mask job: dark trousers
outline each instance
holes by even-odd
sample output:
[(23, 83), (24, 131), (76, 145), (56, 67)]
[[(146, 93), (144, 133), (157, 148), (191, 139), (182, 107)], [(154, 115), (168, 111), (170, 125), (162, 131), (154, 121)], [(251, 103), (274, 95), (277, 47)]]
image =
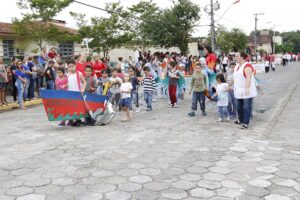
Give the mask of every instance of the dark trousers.
[(197, 109), (197, 105), (199, 101), (201, 111), (204, 112), (205, 110), (205, 98), (204, 91), (202, 92), (193, 92), (192, 97), (192, 108), (190, 108), (194, 111), (198, 110)]
[(248, 125), (250, 121), (252, 108), (252, 104), (253, 98), (250, 98), (246, 99), (237, 99), (237, 110), (239, 121), (244, 124)]
[(176, 97), (177, 91), (177, 86), (175, 85), (176, 86), (172, 85), (169, 85), (169, 95), (171, 103), (171, 105), (175, 105), (173, 104), (177, 103), (177, 95)]
[(268, 73), (270, 68), (269, 66), (265, 66), (265, 72)]
[(18, 92), (16, 86), (15, 87), (16, 80), (13, 80), (12, 83), (12, 94), (14, 101), (17, 101), (17, 96)]
[(33, 79), (32, 77), (30, 78), (29, 91), (28, 98), (30, 99), (34, 98), (35, 83), (35, 79)]
[(223, 68), (223, 72), (226, 73), (226, 70), (227, 64), (222, 64)]

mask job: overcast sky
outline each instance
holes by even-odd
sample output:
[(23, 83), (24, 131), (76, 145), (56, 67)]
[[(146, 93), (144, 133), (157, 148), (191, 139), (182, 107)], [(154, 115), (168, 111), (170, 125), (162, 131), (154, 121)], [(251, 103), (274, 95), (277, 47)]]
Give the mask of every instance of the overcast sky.
[[(219, 19), (230, 5), (228, 12), (216, 23), (223, 25), (229, 29), (234, 28), (240, 28), (248, 35), (254, 28), (254, 13), (264, 13), (264, 15), (259, 16), (258, 29), (270, 28), (276, 25), (276, 30), (281, 32), (284, 31), (288, 31), (300, 29), (300, 0), (283, 0), (285, 1), (277, 0), (240, 0), (239, 3), (232, 5), (235, 0), (219, 0), (221, 7), (221, 9), (216, 12), (215, 19)], [(69, 7), (60, 13), (56, 18), (67, 22), (67, 27), (76, 28), (76, 23), (69, 13), (71, 11), (85, 13), (88, 19), (93, 16), (102, 16), (107, 14), (105, 12), (84, 6), (73, 2)], [(0, 0), (1, 4), (0, 11), (0, 22), (11, 22), (11, 17), (21, 17), (20, 11), (16, 4), (16, 0)], [(191, 0), (202, 7), (200, 24), (205, 25), (210, 24), (210, 17), (202, 10), (206, 5), (210, 3), (210, 0)], [(79, 1), (103, 8), (107, 2), (117, 2), (117, 0), (79, 0)], [(195, 31), (194, 36), (206, 36), (210, 27), (206, 26), (201, 26)], [(154, 0), (160, 7), (165, 8), (172, 5), (172, 0)], [(140, 1), (138, 0), (122, 0), (120, 1), (123, 6), (129, 6)]]

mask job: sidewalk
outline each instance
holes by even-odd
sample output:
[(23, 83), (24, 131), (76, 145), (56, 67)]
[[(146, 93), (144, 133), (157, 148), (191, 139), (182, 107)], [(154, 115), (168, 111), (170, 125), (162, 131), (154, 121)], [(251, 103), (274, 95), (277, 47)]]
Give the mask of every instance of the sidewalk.
[[(10, 102), (7, 106), (5, 105), (4, 104), (1, 108), (0, 106), (0, 113), (6, 111), (14, 109), (18, 109), (19, 107), (18, 103), (17, 102), (7, 101)], [(34, 105), (38, 105), (42, 103), (42, 99), (36, 99), (34, 100), (26, 101), (24, 104), (25, 107), (30, 107)]]

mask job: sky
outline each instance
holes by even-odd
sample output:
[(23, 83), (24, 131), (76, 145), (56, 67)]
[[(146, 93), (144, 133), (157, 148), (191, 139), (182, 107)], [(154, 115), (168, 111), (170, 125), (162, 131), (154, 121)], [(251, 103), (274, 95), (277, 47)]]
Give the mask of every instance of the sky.
[[(215, 13), (216, 24), (224, 25), (227, 29), (236, 28), (242, 29), (247, 34), (254, 30), (255, 22), (253, 13), (265, 13), (262, 15), (258, 16), (258, 29), (273, 29), (275, 25), (275, 30), (281, 32), (287, 31), (300, 30), (300, 20), (298, 19), (300, 16), (300, 1), (298, 0), (251, 0), (241, 0), (236, 4), (232, 4), (237, 0), (219, 0), (221, 8), (217, 11)], [(106, 12), (84, 6), (73, 2), (71, 5), (56, 16), (55, 19), (63, 20), (67, 22), (67, 26), (73, 28), (77, 28), (75, 20), (69, 14), (70, 11), (86, 14), (87, 20), (94, 16), (107, 16)], [(21, 18), (21, 11), (16, 4), (17, 0), (0, 0), (1, 4), (0, 11), (0, 22), (10, 22), (13, 17)], [(208, 0), (191, 0), (201, 7), (201, 18), (198, 24), (205, 25), (196, 28), (196, 29), (192, 36), (198, 37), (203, 36), (207, 36), (209, 30), (209, 26), (204, 26), (210, 24), (210, 16), (202, 9), (211, 2)], [(118, 0), (78, 0), (80, 1), (95, 6), (103, 8), (105, 7), (105, 3), (112, 2), (118, 2)], [(162, 8), (165, 8), (171, 6), (173, 0), (151, 0)], [(125, 7), (139, 2), (139, 0), (120, 0), (120, 3)]]

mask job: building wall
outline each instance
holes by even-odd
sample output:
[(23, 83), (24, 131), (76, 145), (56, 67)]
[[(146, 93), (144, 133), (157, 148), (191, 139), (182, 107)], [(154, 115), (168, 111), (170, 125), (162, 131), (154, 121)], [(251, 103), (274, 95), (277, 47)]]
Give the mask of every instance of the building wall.
[(3, 47), (3, 40), (4, 39), (0, 38), (0, 57), (3, 57), (4, 56)]
[(272, 52), (272, 48), (271, 44), (267, 43), (269, 44), (264, 44), (266, 43), (262, 44), (262, 46), (257, 46), (257, 50), (259, 51), (261, 49), (265, 50), (266, 52), (271, 53)]

